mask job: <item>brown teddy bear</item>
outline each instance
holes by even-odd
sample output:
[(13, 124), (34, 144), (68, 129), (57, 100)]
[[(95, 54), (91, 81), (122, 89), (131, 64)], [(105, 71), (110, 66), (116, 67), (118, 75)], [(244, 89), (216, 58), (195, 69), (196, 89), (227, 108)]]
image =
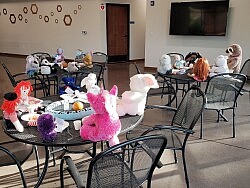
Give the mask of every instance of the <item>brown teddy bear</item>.
[(227, 62), (228, 67), (230, 72), (237, 73), (241, 72), (240, 71), (242, 59), (242, 49), (240, 45), (236, 44), (233, 44), (226, 49), (226, 53), (228, 53), (229, 54)]

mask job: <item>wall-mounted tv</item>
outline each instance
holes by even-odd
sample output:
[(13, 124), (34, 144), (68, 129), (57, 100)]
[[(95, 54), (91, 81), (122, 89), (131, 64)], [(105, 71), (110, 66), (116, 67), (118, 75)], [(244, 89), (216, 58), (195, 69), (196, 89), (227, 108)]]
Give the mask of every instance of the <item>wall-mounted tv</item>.
[(170, 24), (170, 28), (169, 33), (171, 35), (187, 35), (210, 36), (226, 36), (227, 21), (227, 17), (229, 6), (229, 0), (218, 0), (216, 1), (205, 1), (183, 2), (171, 2)]

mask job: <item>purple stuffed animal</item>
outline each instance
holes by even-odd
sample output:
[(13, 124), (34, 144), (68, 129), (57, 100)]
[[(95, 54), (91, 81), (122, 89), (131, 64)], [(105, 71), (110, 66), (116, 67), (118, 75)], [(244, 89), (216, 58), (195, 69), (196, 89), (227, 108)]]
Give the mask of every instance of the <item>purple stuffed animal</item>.
[(43, 141), (48, 142), (55, 140), (57, 133), (55, 130), (56, 126), (56, 125), (54, 121), (54, 117), (50, 114), (43, 114), (39, 116), (37, 120), (37, 128), (41, 136)]

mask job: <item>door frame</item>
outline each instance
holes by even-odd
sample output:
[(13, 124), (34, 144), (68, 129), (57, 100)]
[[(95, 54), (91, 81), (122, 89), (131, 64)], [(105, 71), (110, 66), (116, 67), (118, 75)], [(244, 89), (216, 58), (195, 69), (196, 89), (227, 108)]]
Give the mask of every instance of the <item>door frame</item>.
[[(126, 59), (124, 60), (120, 60), (121, 61), (129, 61), (130, 53), (129, 54), (130, 50), (130, 4), (124, 4), (110, 3), (106, 3), (106, 33), (107, 49), (107, 53), (109, 60), (110, 60), (108, 52), (109, 50), (108, 51), (109, 45), (108, 43), (109, 39), (108, 41), (109, 36), (108, 29), (108, 18), (107, 16), (108, 8), (107, 8), (109, 5), (114, 6), (123, 6), (127, 8), (127, 21), (128, 25), (127, 30), (127, 50)], [(119, 61), (119, 58), (118, 56), (118, 58), (113, 60), (111, 59), (113, 61)]]

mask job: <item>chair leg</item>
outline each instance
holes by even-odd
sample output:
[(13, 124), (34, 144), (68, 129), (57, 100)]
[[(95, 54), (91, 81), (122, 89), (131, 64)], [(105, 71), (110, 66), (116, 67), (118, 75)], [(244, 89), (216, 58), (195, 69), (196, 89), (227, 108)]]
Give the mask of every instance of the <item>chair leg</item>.
[(233, 107), (233, 115), (232, 113), (233, 117), (233, 137), (234, 139), (236, 135), (235, 130), (235, 109)]
[(201, 119), (200, 133), (200, 139), (202, 139), (203, 133), (203, 111), (201, 114), (200, 120)]
[(175, 165), (178, 161), (177, 160), (177, 157), (176, 150), (173, 150), (174, 156)]
[(186, 185), (187, 188), (189, 188), (189, 182), (187, 170), (185, 156), (185, 147), (182, 151), (183, 165), (185, 177)]

